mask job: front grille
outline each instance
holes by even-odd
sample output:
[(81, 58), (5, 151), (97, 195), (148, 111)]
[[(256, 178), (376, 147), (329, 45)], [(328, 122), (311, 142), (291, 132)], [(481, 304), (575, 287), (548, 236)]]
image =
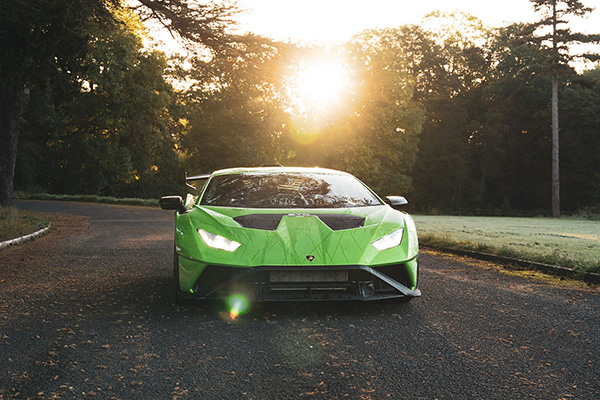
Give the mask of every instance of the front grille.
[(308, 283), (331, 282), (348, 282), (348, 271), (340, 270), (332, 270), (328, 269), (320, 270), (292, 269), (283, 269), (269, 272), (269, 283)]
[[(260, 300), (302, 300), (371, 299), (403, 296), (408, 288), (408, 280), (405, 267), (402, 263), (372, 268), (363, 266), (312, 266), (308, 267), (268, 266), (249, 268), (241, 268), (214, 266), (208, 266), (197, 281), (196, 292), (199, 297), (226, 296), (235, 287), (244, 287), (246, 291), (255, 292), (255, 297)], [(377, 276), (383, 273), (387, 278)]]

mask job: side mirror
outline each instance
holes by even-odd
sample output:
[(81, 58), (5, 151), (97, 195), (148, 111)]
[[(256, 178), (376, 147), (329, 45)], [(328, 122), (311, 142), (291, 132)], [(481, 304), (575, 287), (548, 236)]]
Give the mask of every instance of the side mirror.
[(163, 196), (159, 201), (160, 207), (164, 210), (175, 210), (181, 213), (185, 212), (186, 210), (185, 206), (184, 206), (182, 198), (179, 196)]
[(386, 196), (385, 198), (385, 202), (395, 209), (399, 209), (403, 206), (407, 204), (408, 204), (408, 202), (404, 197), (400, 196)]

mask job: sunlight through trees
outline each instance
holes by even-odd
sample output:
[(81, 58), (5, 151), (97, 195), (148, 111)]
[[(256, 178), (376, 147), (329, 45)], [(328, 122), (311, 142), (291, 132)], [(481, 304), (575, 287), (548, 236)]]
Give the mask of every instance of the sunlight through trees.
[[(237, 36), (229, 31), (237, 9), (230, 6), (210, 6), (185, 1), (153, 2), (108, 3), (82, 0), (82, 8), (66, 15), (46, 13), (16, 22), (32, 3), (26, 0), (3, 7), (2, 19), (13, 31), (2, 28), (2, 53), (16, 52), (10, 41), (26, 41), (22, 52), (2, 60), (0, 86), (3, 115), (2, 205), (11, 204), (12, 180), (9, 158), (15, 131), (20, 133), (13, 183), (18, 190), (122, 196), (157, 197), (166, 192), (184, 191), (183, 172), (204, 173), (218, 168), (278, 162), (287, 165), (317, 166), (348, 170), (379, 192), (407, 195), (416, 209), (432, 212), (471, 210), (487, 213), (527, 212), (546, 216), (551, 212), (552, 171), (549, 162), (552, 151), (552, 81), (559, 82), (556, 93), (561, 100), (562, 209), (569, 211), (600, 208), (600, 120), (600, 76), (597, 68), (579, 73), (569, 65), (571, 55), (563, 45), (572, 40), (595, 42), (600, 35), (583, 36), (562, 30), (555, 50), (550, 33), (531, 34), (551, 18), (534, 25), (514, 24), (492, 29), (466, 13), (431, 13), (422, 24), (362, 31), (346, 43), (333, 46), (284, 43), (251, 34)], [(153, 19), (169, 27), (182, 42), (187, 53), (169, 58), (158, 50), (143, 48), (144, 19)], [(73, 29), (45, 30), (44, 26), (60, 26), (71, 18)], [(553, 1), (535, 1), (539, 8), (549, 7)], [(52, 2), (37, 2), (49, 10), (54, 10)], [(39, 56), (33, 63), (31, 53)]]

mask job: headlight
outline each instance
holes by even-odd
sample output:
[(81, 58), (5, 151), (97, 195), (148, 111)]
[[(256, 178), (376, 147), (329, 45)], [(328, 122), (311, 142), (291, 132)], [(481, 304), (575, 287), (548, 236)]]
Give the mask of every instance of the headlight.
[(405, 229), (401, 228), (371, 243), (374, 247), (380, 251), (388, 249), (394, 247), (398, 246), (402, 242), (403, 232)]
[(209, 247), (231, 252), (235, 251), (241, 244), (226, 238), (206, 231), (201, 229), (197, 229), (197, 231), (204, 242)]

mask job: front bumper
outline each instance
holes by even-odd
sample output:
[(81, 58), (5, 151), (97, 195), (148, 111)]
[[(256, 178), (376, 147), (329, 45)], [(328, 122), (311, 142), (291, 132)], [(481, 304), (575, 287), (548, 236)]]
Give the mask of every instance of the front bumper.
[[(261, 266), (249, 268), (240, 268), (225, 266), (207, 266), (202, 273), (192, 289), (188, 293), (182, 292), (185, 297), (197, 299), (224, 298), (237, 293), (243, 293), (250, 301), (296, 301), (377, 300), (400, 298), (418, 297), (422, 294), (416, 287), (416, 282), (412, 289), (408, 287), (410, 280), (405, 263), (373, 267), (360, 265), (328, 266)], [(416, 258), (409, 263), (418, 263)]]

